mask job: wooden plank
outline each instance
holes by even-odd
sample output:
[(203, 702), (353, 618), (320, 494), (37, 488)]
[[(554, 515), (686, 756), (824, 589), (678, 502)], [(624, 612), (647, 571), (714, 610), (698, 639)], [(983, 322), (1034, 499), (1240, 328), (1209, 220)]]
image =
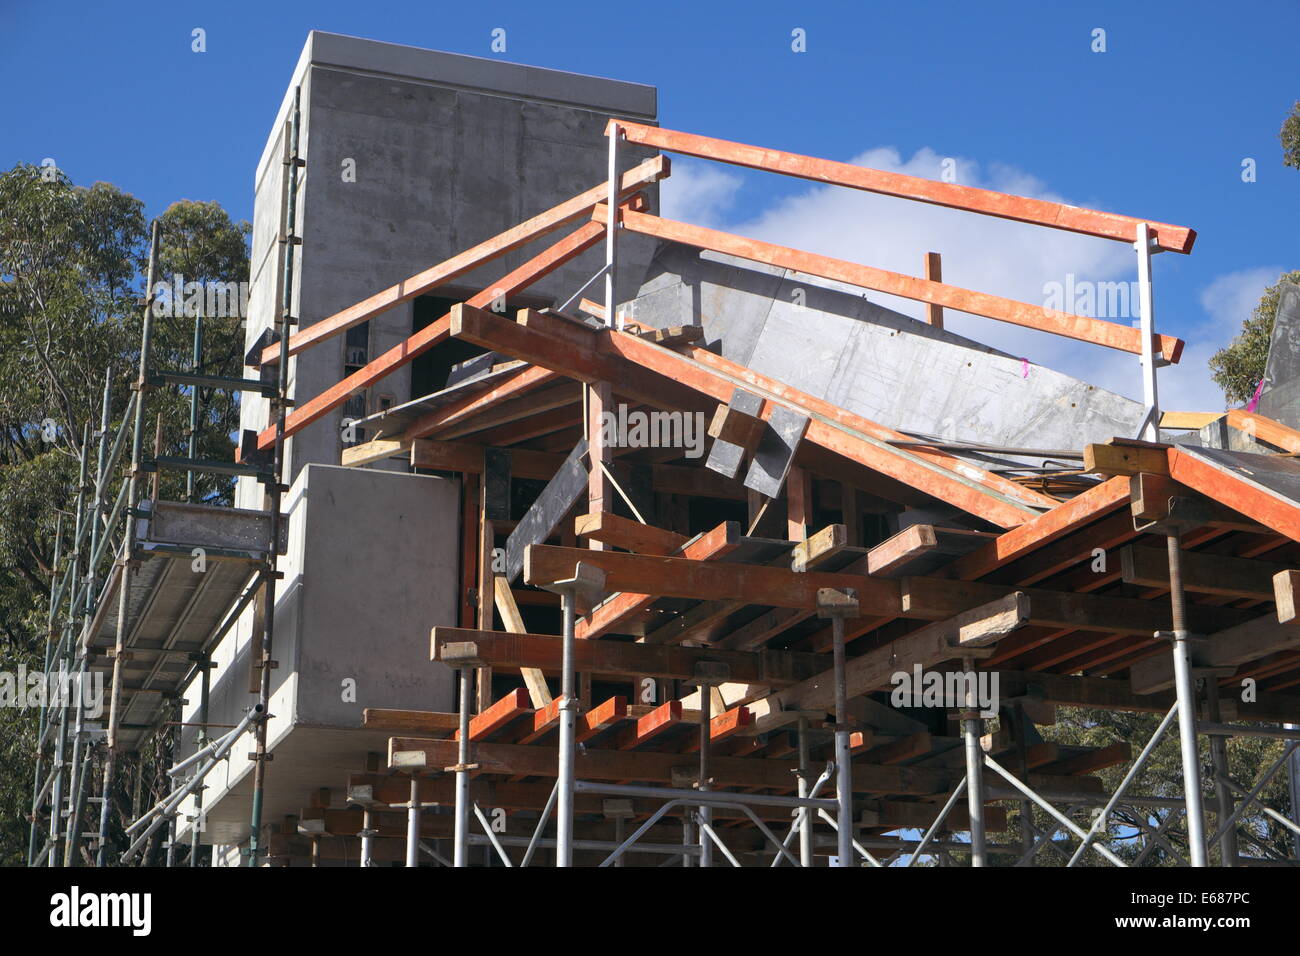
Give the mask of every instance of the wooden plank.
[(1300, 432), (1272, 419), (1257, 413), (1248, 412), (1243, 409), (1230, 409), (1227, 413), (1227, 423), (1231, 426), (1245, 432), (1256, 440), (1261, 441), (1292, 454), (1300, 454)]
[(1104, 444), (1087, 444), (1084, 449), (1084, 471), (1103, 475), (1107, 477), (1120, 476), (1131, 476), (1143, 473), (1168, 475), (1169, 471), (1168, 458), (1169, 445), (1128, 440), (1112, 439)]
[(794, 572), (787, 568), (610, 552), (597, 553), (545, 545), (532, 545), (526, 551), (524, 577), (528, 584), (545, 584), (571, 577), (579, 560), (604, 570), (608, 590), (703, 600), (725, 600), (772, 606), (816, 608), (816, 593), (819, 588), (857, 588), (862, 603), (882, 612), (902, 613), (898, 583), (860, 576), (818, 572)]
[[(735, 235), (629, 210), (622, 213), (625, 230), (811, 275), (928, 304), (935, 305), (1134, 354), (1142, 353), (1141, 331), (1136, 328), (993, 295)], [(1178, 362), (1185, 342), (1174, 336), (1155, 334), (1157, 350), (1172, 363)]]
[[(478, 268), (574, 221), (586, 214), (599, 202), (608, 199), (608, 185), (601, 183), (553, 207), (397, 284), (299, 330), (290, 337), (287, 352), (291, 356), (373, 318), (401, 303), (425, 294), (437, 287)], [(669, 175), (669, 166), (663, 157), (652, 157), (625, 173), (621, 178), (619, 196), (625, 197)], [(281, 350), (279, 342), (262, 349), (260, 365), (278, 363)]]
[(868, 573), (881, 577), (898, 577), (928, 573), (988, 543), (996, 535), (971, 530), (946, 528), (929, 525), (912, 525), (878, 545), (870, 549), (867, 556)]
[[(850, 659), (845, 665), (845, 678), (849, 696), (853, 697), (885, 687), (896, 672), (909, 672), (915, 664), (927, 669), (945, 661), (967, 656), (976, 657), (987, 656), (991, 651), (986, 645), (1024, 625), (1027, 620), (1026, 602), (1017, 594), (960, 614), (948, 620), (925, 626), (887, 645)], [(828, 669), (821, 674), (776, 694), (781, 710), (831, 709), (834, 705), (834, 669)]]
[[(686, 680), (694, 675), (696, 663), (719, 662), (727, 664), (733, 681), (787, 687), (819, 672), (826, 666), (823, 655), (790, 651), (731, 651), (708, 647), (697, 648), (674, 645), (605, 641), (577, 641), (574, 650), (574, 665), (577, 670), (595, 675), (627, 679), (642, 676), (664, 679)], [(556, 671), (562, 663), (562, 638), (545, 635), (475, 630), (436, 626), (431, 631), (431, 659), (438, 660), (445, 645), (469, 641), (476, 643), (479, 658), (491, 666), (509, 669), (525, 667)]]
[[(680, 754), (648, 751), (611, 751), (586, 747), (576, 755), (576, 773), (579, 779), (614, 781), (629, 779), (671, 785), (679, 775), (696, 771), (697, 765)], [(556, 777), (558, 772), (558, 754), (554, 747), (476, 742), (471, 749), (471, 760), (479, 765), (479, 773)], [(957, 783), (949, 773), (914, 768), (873, 766), (855, 762), (852, 781), (854, 792), (927, 795), (949, 790)], [(710, 772), (716, 787), (755, 787), (765, 789), (790, 790), (798, 764), (794, 761), (717, 756), (710, 758)], [(395, 770), (442, 769), (457, 763), (457, 742), (393, 736), (389, 742), (389, 768)]]
[(459, 714), (452, 713), (374, 708), (364, 708), (363, 713), (363, 728), (375, 730), (390, 731), (395, 733), (425, 735), (450, 734), (456, 732), (458, 728)]
[(1129, 501), (1129, 481), (1117, 476), (1033, 519), (1004, 533), (977, 550), (953, 562), (949, 569), (952, 576), (965, 580), (979, 578), (1004, 565), (1033, 551), (1044, 544), (1057, 539), (1118, 508)]
[[(698, 468), (668, 465), (652, 464), (653, 489), (660, 493), (742, 500), (744, 495), (735, 485)], [(476, 443), (428, 439), (420, 439), (411, 443), (410, 451), (412, 467), (476, 474), (482, 471), (484, 446)], [(565, 455), (515, 447), (510, 449), (511, 473), (515, 477), (549, 481), (564, 462)], [(621, 466), (616, 464), (613, 470), (618, 478)]]
[(606, 512), (580, 515), (575, 518), (575, 534), (579, 537), (588, 537), (616, 547), (643, 554), (668, 555), (678, 552), (688, 540), (686, 536), (620, 516)]
[[(480, 740), (502, 729), (521, 715), (532, 712), (526, 688), (516, 688), (489, 706), (470, 720), (469, 740)], [(452, 734), (452, 740), (459, 740), (459, 729)]]
[[(1191, 652), (1194, 666), (1207, 668), (1236, 667), (1276, 652), (1300, 648), (1300, 622), (1294, 621), (1279, 623), (1273, 615), (1263, 615), (1233, 627), (1217, 631), (1206, 640), (1193, 642)], [(1130, 682), (1135, 693), (1148, 694), (1173, 687), (1173, 663), (1171, 653), (1164, 652), (1136, 662), (1130, 668)]]
[[(526, 629), (508, 580), (503, 576), (494, 574), (494, 586), (495, 604), (508, 632), (514, 634), (525, 634)], [(533, 707), (538, 709), (548, 707), (552, 702), (552, 697), (544, 675), (539, 668), (530, 666), (521, 666), (520, 670)]]
[(1225, 416), (1223, 412), (1194, 412), (1162, 411), (1160, 425), (1162, 429), (1180, 430), (1178, 429), (1198, 430)]
[[(631, 618), (645, 610), (659, 597), (655, 594), (630, 591), (623, 591), (613, 595), (594, 609), (590, 614), (578, 621), (575, 633), (578, 640), (591, 640), (615, 631)], [(693, 539), (683, 546), (680, 553), (685, 558), (699, 560), (721, 557), (737, 548), (740, 540), (740, 529), (736, 522), (724, 522), (708, 532)]]
[(1188, 228), (1047, 201), (883, 171), (768, 148), (749, 145), (657, 127), (617, 120), (618, 129), (629, 141), (679, 153), (831, 184), (1114, 240), (1136, 242), (1138, 225), (1146, 221), (1159, 248), (1189, 254), (1197, 233)]
[(1174, 448), (1169, 451), (1170, 477), (1226, 507), (1231, 509), (1264, 526), (1295, 541), (1300, 541), (1300, 510), (1294, 502), (1259, 485), (1230, 470), (1216, 467), (1201, 459)]
[[(1017, 591), (1029, 598), (1028, 625), (1068, 628), (1079, 630), (1148, 635), (1157, 630), (1168, 630), (1171, 626), (1171, 611), (1167, 600), (1153, 601), (975, 582), (956, 581), (936, 578), (904, 578), (900, 583), (905, 617), (946, 617)], [(1236, 625), (1250, 618), (1253, 612), (1226, 607), (1192, 604), (1187, 607), (1188, 624), (1192, 629), (1207, 633)]]
[[(1184, 550), (1181, 557), (1182, 583), (1185, 588), (1196, 592), (1265, 601), (1274, 600), (1274, 575), (1288, 573), (1287, 566), (1270, 562)], [(1125, 582), (1164, 589), (1169, 587), (1168, 555), (1165, 548), (1130, 545), (1120, 550), (1122, 577)]]
[(410, 451), (410, 443), (400, 439), (375, 439), (370, 441), (344, 448), (341, 455), (341, 464), (345, 467), (358, 467), (389, 458), (407, 456)]
[(1300, 571), (1288, 569), (1277, 573), (1272, 579), (1277, 618), (1280, 622), (1285, 623), (1295, 619), (1297, 603), (1296, 597), (1298, 584), (1300, 584)]
[[(375, 383), (446, 339), (451, 331), (451, 313), (447, 313), (308, 401), (302, 401), (286, 418), (284, 436), (291, 436), (340, 406), (353, 394)], [(586, 223), (542, 252), (468, 300), (470, 307), (486, 308), (500, 295), (510, 296), (522, 290), (592, 247), (603, 238), (603, 227), (596, 223)], [(258, 434), (256, 447), (263, 451), (273, 446), (276, 436), (276, 426), (272, 424)]]

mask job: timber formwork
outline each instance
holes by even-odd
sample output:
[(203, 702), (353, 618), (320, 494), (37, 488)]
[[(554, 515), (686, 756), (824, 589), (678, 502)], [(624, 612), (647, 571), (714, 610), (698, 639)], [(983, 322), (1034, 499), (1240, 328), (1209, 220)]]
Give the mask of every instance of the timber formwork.
[[(1300, 523), (1300, 435), (1261, 419), (1250, 430), (1281, 454), (1251, 455), (1163, 443), (1155, 371), (1181, 357), (1182, 341), (1155, 331), (1150, 257), (1192, 250), (1191, 229), (611, 120), (608, 181), (391, 288), (254, 351), (249, 363), (284, 382), (286, 359), (563, 228), (569, 231), (411, 337), (243, 441), (241, 460), (255, 461), (396, 369), (454, 339), (482, 350), (439, 391), (358, 422), (369, 440), (343, 452), (344, 466), (401, 458), (413, 469), (462, 476), (462, 600), (459, 621), (431, 622), (430, 658), (459, 671), (457, 712), (367, 710), (364, 726), (391, 732), (389, 747), (346, 781), (327, 780), (268, 838), (266, 861), (539, 865), (886, 865), (900, 861), (1177, 862), (1204, 865), (1212, 844), (1225, 864), (1282, 862), (1235, 826), (1300, 738), (1300, 637), (1292, 598)], [(719, 356), (694, 325), (642, 328), (615, 297), (619, 233), (634, 233), (925, 303), (932, 324), (950, 308), (1136, 355), (1146, 404), (1141, 433), (1074, 450), (1079, 466), (1019, 471), (989, 467), (987, 456), (1060, 458), (1059, 452), (990, 448), (902, 433)], [(653, 216), (641, 191), (671, 172), (664, 155), (619, 173), (622, 142), (1128, 243), (1138, 254), (1141, 324), (1134, 328), (944, 284), (936, 262), (917, 278)], [(1045, 742), (1037, 731), (1063, 706), (1164, 715), (1155, 739), (1088, 748)], [(605, 265), (564, 303), (508, 314), (506, 304), (541, 277), (590, 249), (604, 249)], [(1178, 726), (1186, 787), (1178, 794), (1133, 794), (1128, 787), (1164, 734)], [(1234, 781), (1219, 740), (1253, 733), (1287, 740), (1278, 761), (1259, 781)], [(708, 459), (689, 458), (680, 440), (645, 446), (605, 426), (652, 412), (667, 430), (708, 423)], [(893, 707), (889, 695), (898, 673), (954, 674), (964, 695), (930, 707)], [(997, 731), (987, 732), (976, 679), (997, 674)], [(1009, 828), (1008, 807), (1020, 809), (1020, 843), (986, 839)], [(1134, 761), (1114, 794), (1095, 774)], [(1111, 848), (1128, 832), (1144, 849), (1125, 861)], [(1197, 741), (1209, 738), (1213, 773), (1203, 780)], [(908, 513), (947, 510), (952, 520), (909, 523)]]
[[(290, 355), (571, 222), (581, 224), (527, 263), (289, 415), (289, 435), (416, 356), (454, 338), (483, 350), (438, 392), (362, 421), (370, 440), (342, 454), (351, 467), (400, 456), (414, 469), (462, 476), (463, 602), (458, 625), (432, 628), (430, 657), (460, 671), (459, 713), (367, 710), (366, 727), (392, 731), (391, 745), (347, 781), (345, 806), (331, 806), (329, 780), (272, 839), (272, 857), (284, 863), (353, 854), (359, 834), (361, 863), (678, 865), (812, 865), (829, 855), (838, 866), (1003, 857), (1013, 862), (1125, 862), (1109, 848), (1122, 832), (1144, 848), (1132, 859), (1205, 864), (1207, 845), (1218, 845), (1224, 865), (1280, 862), (1236, 826), (1252, 800), (1295, 748), (1300, 658), (1291, 591), (1300, 525), (1300, 435), (1257, 416), (1249, 430), (1281, 453), (1274, 458), (1160, 443), (1161, 427), (1192, 427), (1159, 411), (1156, 368), (1179, 360), (1183, 342), (1155, 331), (1150, 256), (1192, 250), (1193, 230), (611, 120), (609, 181), (487, 242), (294, 335)], [(903, 434), (718, 356), (693, 325), (645, 329), (625, 315), (614, 295), (619, 233), (640, 234), (926, 303), (931, 324), (950, 308), (1138, 355), (1146, 412), (1139, 435), (1038, 457), (1076, 457), (1080, 466), (991, 470), (986, 456), (1034, 454)], [(649, 213), (636, 191), (670, 173), (662, 155), (618, 176), (620, 141), (1132, 244), (1137, 254), (1141, 321), (1133, 328), (943, 284), (935, 255), (921, 279), (668, 220)], [(1058, 706), (1166, 715), (1139, 755), (1128, 740), (1090, 749), (1043, 741), (1034, 724), (1052, 724)], [(915, 670), (999, 677), (999, 730), (988, 734), (972, 688), (931, 715), (889, 706), (894, 675)], [(602, 424), (629, 412), (703, 416), (713, 442), (707, 462), (687, 460), (681, 447), (635, 448), (611, 439)], [(603, 245), (606, 265), (564, 304), (505, 315), (504, 301), (575, 254)], [(1132, 794), (1129, 786), (1161, 738), (1178, 724), (1186, 785), (1182, 794)], [(1221, 741), (1254, 733), (1289, 741), (1260, 781), (1234, 782)], [(1214, 834), (1207, 836), (1197, 741), (1211, 739)], [(901, 513), (941, 505), (959, 510), (954, 521), (896, 527)], [(991, 844), (985, 834), (1007, 830), (1007, 806), (1020, 807), (1020, 844)], [(1113, 795), (1095, 773), (1138, 759)], [(1293, 820), (1265, 811), (1296, 834)]]

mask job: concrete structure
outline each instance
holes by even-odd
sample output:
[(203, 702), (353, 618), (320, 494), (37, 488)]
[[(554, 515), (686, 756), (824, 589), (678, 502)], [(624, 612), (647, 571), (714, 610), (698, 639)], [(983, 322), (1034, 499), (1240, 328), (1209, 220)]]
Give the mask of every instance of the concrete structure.
[(890, 427), (949, 440), (1020, 447), (1073, 448), (1119, 435), (1135, 435), (1143, 414), (1140, 403), (871, 303), (866, 296), (838, 290), (809, 277), (665, 241), (658, 247), (647, 279), (629, 308), (635, 320), (655, 327), (702, 324), (707, 345), (727, 358)]
[[(312, 31), (293, 73), (257, 168), (247, 344), (275, 322), (281, 289), (279, 247), (285, 122), (300, 88), (302, 174), (300, 179), (295, 311), (303, 328), (589, 187), (606, 176), (605, 121), (612, 115), (654, 122), (657, 92), (651, 87)], [(299, 433), (286, 443), (290, 551), (277, 599), (273, 699), (267, 740), (274, 753), (264, 820), (298, 809), (304, 788), (334, 767), (340, 775), (386, 744), (386, 734), (359, 731), (364, 706), (450, 710), (453, 690), (446, 669), (428, 662), (429, 627), (456, 623), (460, 484), (458, 480), (338, 469), (343, 440), (343, 422), (443, 387), (446, 369), (416, 363)], [(291, 392), (299, 402), (315, 395), (443, 313), (447, 301), (414, 300), (292, 361)], [(252, 768), (243, 745), (208, 780), (205, 842), (236, 843), (247, 839)], [(248, 655), (255, 622), (250, 609), (214, 657), (211, 721), (234, 724), (250, 704)], [(525, 302), (535, 305), (566, 297), (601, 266), (601, 253), (593, 249), (534, 286)], [(451, 301), (484, 287), (536, 253), (527, 247), (462, 278), (443, 293)], [(653, 242), (628, 241), (619, 280), (631, 291), (641, 281)], [(250, 394), (244, 400), (241, 425), (260, 429), (267, 425), (267, 402)], [(262, 487), (252, 478), (239, 479), (236, 502), (253, 509), (262, 508)], [(623, 157), (629, 167), (654, 151), (628, 149)], [(356, 700), (343, 701), (343, 680), (356, 680)], [(199, 695), (190, 693), (186, 720), (195, 720)]]
[[(280, 300), (279, 243), (285, 121), (292, 108), (295, 89), (301, 89), (301, 152), (306, 162), (298, 192), (300, 246), (294, 298), (301, 327), (306, 327), (578, 193), (606, 177), (605, 123), (610, 115), (654, 122), (657, 91), (646, 86), (312, 31), (295, 68), (257, 168), (247, 343), (251, 345), (273, 321)], [(364, 364), (410, 335), (415, 321), (425, 323), (441, 315), (408, 301), (377, 319), (302, 355), (291, 367), (293, 393), (301, 402), (343, 378), (345, 368)], [(285, 475), (287, 482), (308, 462), (337, 463), (343, 446), (341, 423), (443, 387), (437, 374), (412, 393), (411, 366), (388, 376), (382, 386), (302, 431), (288, 442)], [(593, 249), (530, 289), (529, 304), (566, 297), (602, 265), (600, 250)], [(443, 293), (453, 300), (482, 289), (535, 253), (526, 247), (458, 280)], [(634, 239), (625, 244), (622, 275), (630, 290), (639, 283), (653, 243)], [(240, 422), (243, 428), (266, 428), (266, 402), (249, 397)], [(261, 508), (260, 492), (252, 481), (242, 481), (239, 492), (240, 506)], [(628, 148), (622, 157), (630, 167), (654, 150)]]
[[(322, 772), (342, 775), (386, 744), (385, 733), (361, 731), (363, 709), (372, 706), (419, 709), (451, 707), (452, 681), (450, 670), (427, 659), (430, 623), (455, 623), (459, 566), (456, 521), (460, 493), (459, 480), (311, 464), (303, 468), (286, 498), (289, 537), (276, 613), (275, 657), (279, 664), (273, 675), (268, 740), (275, 757), (273, 774), (268, 774), (266, 820), (275, 820), (300, 808), (302, 794)], [(206, 840), (224, 844), (240, 843), (247, 837), (251, 780), (248, 746), (241, 746), (206, 779)], [(209, 720), (218, 725), (235, 725), (254, 699), (249, 692), (250, 629), (242, 626), (215, 649)], [(198, 694), (191, 692), (184, 720), (198, 721)], [(193, 729), (187, 728), (187, 752), (192, 751)]]

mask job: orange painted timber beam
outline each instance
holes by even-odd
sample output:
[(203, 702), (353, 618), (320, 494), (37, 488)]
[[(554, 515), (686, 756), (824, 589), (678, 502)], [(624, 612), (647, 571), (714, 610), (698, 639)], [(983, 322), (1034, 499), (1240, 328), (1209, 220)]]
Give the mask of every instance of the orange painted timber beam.
[[(411, 361), (448, 337), (451, 327), (450, 312), (411, 336), (358, 370), (295, 409), (287, 416), (284, 435), (291, 436), (345, 402), (354, 393), (369, 386)], [(469, 304), (477, 308), (486, 308), (499, 296), (510, 296), (558, 268), (595, 245), (604, 237), (604, 227), (597, 223), (588, 222), (469, 300)], [(271, 425), (259, 433), (257, 441), (259, 451), (273, 447), (277, 426)]]
[[(924, 279), (748, 238), (628, 210), (621, 215), (625, 229), (634, 232), (853, 285), (970, 314), (983, 316), (1008, 323), (1135, 354), (1142, 354), (1141, 330), (1094, 318), (1072, 314)], [(1178, 362), (1184, 343), (1178, 337), (1156, 334), (1156, 348), (1169, 362)]]
[[(581, 743), (619, 721), (627, 719), (627, 698), (616, 695), (577, 717), (576, 740)], [(522, 743), (531, 743), (542, 737), (550, 731), (559, 727), (563, 697), (557, 697), (546, 707), (535, 711), (532, 729), (515, 742)]]
[(1117, 476), (1025, 523), (1000, 535), (987, 544), (947, 565), (941, 573), (960, 580), (974, 580), (994, 570), (1127, 504), (1131, 495), (1128, 477)]
[[(658, 599), (658, 595), (628, 592), (621, 592), (614, 595), (576, 623), (575, 636), (578, 640), (598, 638), (614, 630), (633, 616), (647, 608)], [(677, 553), (680, 557), (695, 560), (704, 560), (720, 558), (737, 547), (740, 539), (739, 526), (736, 522), (723, 522), (707, 532), (690, 541), (679, 549)]]
[(1168, 451), (1171, 478), (1209, 498), (1248, 517), (1262, 525), (1296, 541), (1300, 541), (1300, 510), (1295, 503), (1282, 497), (1230, 470), (1218, 468), (1171, 447)]
[(883, 171), (788, 152), (623, 121), (614, 121), (628, 141), (688, 155), (850, 188), (1118, 241), (1136, 242), (1138, 225), (1146, 220), (1160, 249), (1186, 254), (1191, 251), (1197, 233), (1190, 228), (987, 190)]
[(681, 699), (675, 699), (666, 702), (648, 713), (637, 719), (636, 723), (619, 734), (612, 747), (617, 750), (631, 750), (646, 743), (683, 720), (683, 707)]
[[(290, 337), (288, 351), (291, 356), (372, 318), (404, 302), (419, 296), (558, 229), (588, 213), (593, 206), (607, 199), (608, 189), (604, 182), (477, 245), (343, 310), (302, 329)], [(669, 176), (670, 168), (664, 157), (652, 157), (622, 176), (620, 196), (625, 197), (648, 185)], [(262, 366), (278, 362), (281, 349), (280, 342), (264, 348), (259, 359)]]
[[(469, 740), (481, 740), (504, 727), (521, 715), (532, 711), (531, 701), (526, 688), (517, 688), (500, 699), (470, 720)], [(459, 740), (459, 729), (452, 736), (453, 740)]]
[[(734, 735), (750, 725), (754, 722), (754, 715), (749, 709), (742, 705), (718, 715), (710, 720), (710, 742), (720, 742)], [(692, 737), (684, 746), (680, 752), (685, 753), (697, 753), (700, 745), (699, 734), (695, 733)]]
[(580, 715), (577, 722), (576, 741), (580, 743), (586, 741), (614, 724), (627, 718), (627, 697), (615, 696)]
[(738, 385), (770, 393), (761, 415), (767, 419), (780, 402), (811, 415), (811, 420), (804, 440), (1004, 528), (1016, 527), (1039, 514), (1028, 502), (1049, 501), (972, 465), (951, 458), (949, 466), (893, 446), (871, 433), (902, 437), (878, 425), (739, 366), (712, 366), (617, 330), (589, 330), (558, 318), (524, 310), (518, 323), (476, 308), (457, 306), (452, 309), (452, 335), (588, 382), (601, 381), (616, 382), (620, 393), (660, 407), (688, 408), (727, 402)]
[(450, 428), (491, 408), (518, 397), (532, 390), (562, 377), (559, 373), (541, 367), (530, 366), (521, 368), (499, 384), (485, 391), (473, 394), (418, 418), (408, 426), (401, 436), (402, 442), (410, 442)]

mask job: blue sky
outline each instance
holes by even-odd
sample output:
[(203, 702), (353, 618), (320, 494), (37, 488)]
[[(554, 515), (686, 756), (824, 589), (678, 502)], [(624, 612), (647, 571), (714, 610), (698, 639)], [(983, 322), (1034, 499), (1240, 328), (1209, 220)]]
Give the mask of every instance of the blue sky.
[[(0, 79), (11, 92), (0, 137), (3, 164), (51, 158), (78, 183), (108, 180), (144, 199), (153, 214), (179, 198), (218, 200), (237, 217), (251, 218), (252, 172), (296, 58), (311, 28), (655, 84), (664, 126), (937, 177), (941, 160), (955, 159), (959, 180), (1190, 226), (1200, 233), (1193, 255), (1163, 254), (1156, 259), (1158, 325), (1190, 341), (1183, 369), (1161, 374), (1167, 407), (1220, 408), (1223, 400), (1204, 375), (1203, 359), (1227, 339), (1277, 270), (1300, 268), (1295, 226), (1300, 220), (1300, 172), (1281, 167), (1277, 128), (1300, 92), (1300, 4), (1266, 1), (1242, 7), (1207, 2), (981, 3), (660, 3), (639, 7), (577, 2), (456, 5), (402, 2), (49, 4), (0, 0)], [(1068, 271), (1083, 279), (1132, 279), (1133, 256), (1122, 244), (1029, 231), (978, 217), (949, 218), (905, 203), (823, 191), (797, 181), (681, 162), (665, 201), (685, 218), (910, 272), (926, 247), (943, 252), (948, 281), (1035, 301)], [(1133, 394), (1138, 378), (1129, 357), (959, 317), (952, 327), (1031, 359)], [(507, 52), (491, 53), (491, 30), (506, 29)], [(191, 29), (206, 30), (207, 53), (191, 52)], [(806, 30), (807, 52), (791, 51), (791, 30)], [(1245, 158), (1257, 161), (1257, 182), (1241, 181)], [(1106, 52), (1091, 51), (1095, 28), (1105, 29)]]

